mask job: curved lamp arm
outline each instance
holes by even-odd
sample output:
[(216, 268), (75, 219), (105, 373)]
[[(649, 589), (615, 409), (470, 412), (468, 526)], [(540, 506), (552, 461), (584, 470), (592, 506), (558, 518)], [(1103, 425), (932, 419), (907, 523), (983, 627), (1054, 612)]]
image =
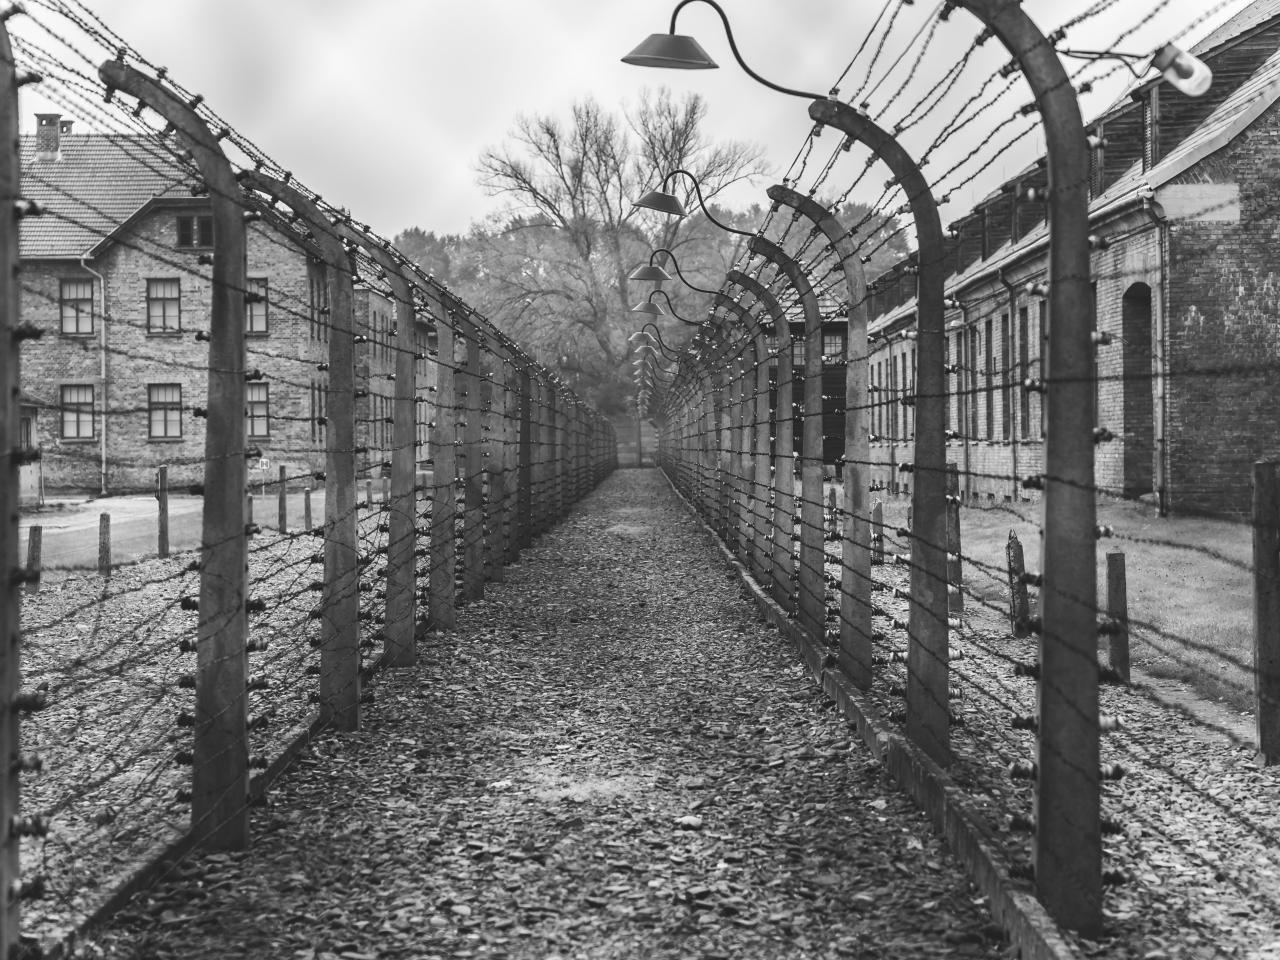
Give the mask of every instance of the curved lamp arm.
[(724, 231), (750, 238), (754, 233), (731, 227), (716, 219), (709, 210), (701, 193), (697, 177), (689, 171), (679, 168), (668, 173), (662, 180), (662, 191), (651, 191), (635, 202), (634, 206), (653, 210), (675, 216), (685, 216), (686, 212), (682, 203), (673, 195), (666, 191), (675, 175), (684, 175), (690, 179), (700, 208), (709, 221)]
[(639, 339), (642, 335), (654, 340), (665, 358), (669, 360), (677, 360), (679, 356), (678, 352), (669, 347), (663, 340), (659, 329), (653, 322), (649, 321), (642, 325), (640, 329), (628, 339), (632, 340)]
[(656, 316), (666, 315), (668, 311), (663, 309), (660, 305), (653, 302), (653, 298), (660, 293), (667, 302), (670, 315), (679, 321), (688, 325), (698, 327), (703, 326), (703, 323), (689, 320), (682, 317), (675, 311), (674, 306), (669, 296), (665, 291), (659, 289), (651, 292), (648, 298), (632, 308), (631, 312), (647, 313)]
[(671, 279), (661, 265), (654, 262), (659, 255), (665, 255), (675, 270), (677, 275), (683, 284), (693, 290), (708, 295), (714, 295), (715, 291), (697, 286), (689, 281), (684, 276), (673, 252), (667, 248), (658, 248), (651, 252), (648, 266), (635, 270), (627, 279), (639, 281), (655, 281), (660, 282)]
[[(668, 35), (653, 34), (622, 60), (627, 63), (642, 66), (706, 69), (718, 67), (692, 38), (675, 34), (679, 11), (694, 0), (681, 0), (673, 10)], [(713, 0), (704, 0), (720, 17), (733, 55), (744, 71), (758, 82), (778, 92), (808, 99), (823, 99), (822, 95), (792, 89), (775, 84), (755, 73), (744, 61), (737, 47), (727, 16), (721, 6)]]

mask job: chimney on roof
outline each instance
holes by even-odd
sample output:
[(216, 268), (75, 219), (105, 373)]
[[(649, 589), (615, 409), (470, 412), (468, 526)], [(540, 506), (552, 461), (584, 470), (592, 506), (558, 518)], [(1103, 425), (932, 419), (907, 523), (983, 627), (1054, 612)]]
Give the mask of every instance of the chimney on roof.
[[(55, 160), (59, 158), (60, 150), (60, 137), (63, 130), (60, 113), (37, 113), (36, 117), (37, 121), (35, 160), (40, 161)], [(70, 121), (66, 121), (69, 131)]]

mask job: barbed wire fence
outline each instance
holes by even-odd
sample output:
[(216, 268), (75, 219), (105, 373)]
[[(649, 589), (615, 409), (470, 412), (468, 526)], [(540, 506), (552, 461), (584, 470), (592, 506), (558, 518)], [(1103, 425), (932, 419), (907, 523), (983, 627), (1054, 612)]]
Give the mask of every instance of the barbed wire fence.
[[(5, 9), (0, 51), (0, 124), (6, 132), (0, 184), (10, 215), (2, 242), (5, 352), (0, 376), (4, 600), (3, 735), (10, 759), (1, 810), (9, 828), (0, 860), (0, 956), (41, 955), (118, 901), (144, 863), (167, 870), (185, 849), (241, 849), (248, 841), (248, 809), (298, 749), (323, 725), (354, 730), (374, 670), (412, 664), (426, 630), (453, 628), (459, 606), (482, 599), (486, 584), (617, 465), (613, 426), (495, 326), (345, 210), (318, 196), (79, 3), (50, 0)], [(204, 441), (204, 455), (135, 457), (62, 442), (43, 452), (71, 471), (115, 471), (138, 478), (162, 466), (167, 491), (188, 489), (203, 498), (201, 547), (128, 563), (28, 567), (18, 554), (18, 470), (38, 453), (23, 446), (18, 431), (19, 356), (72, 343), (62, 380), (97, 362), (134, 370), (137, 384), (108, 393), (104, 380), (86, 408), (56, 397), (45, 409), (84, 424), (87, 432)], [(212, 237), (193, 251), (100, 203), (98, 194), (36, 162), (19, 169), (17, 88), (28, 83), (86, 125), (177, 210), (212, 208)], [(175, 311), (138, 310), (97, 285), (83, 341), (67, 341), (57, 271), (19, 270), (19, 220), (37, 216), (83, 234), (137, 277), (172, 277)], [(152, 379), (172, 390), (157, 401), (145, 388)]]
[[(1275, 762), (1280, 745), (1265, 740), (1280, 713), (1276, 656), (1261, 639), (1254, 658), (1223, 648), (1151, 609), (1142, 614), (1125, 605), (1124, 557), (1114, 548), (1089, 571), (1108, 591), (1103, 604), (1034, 570), (1046, 523), (1036, 515), (1045, 486), (1077, 482), (1050, 472), (1044, 398), (1056, 388), (1088, 384), (1105, 419), (1093, 421), (1099, 476), (1082, 490), (1120, 519), (1051, 518), (1084, 543), (1161, 547), (1237, 583), (1246, 630), (1255, 597), (1274, 604), (1276, 571), (1228, 548), (1122, 526), (1139, 518), (1120, 509), (1135, 493), (1112, 479), (1126, 444), (1151, 457), (1122, 411), (1126, 399), (1153, 388), (1151, 331), (1134, 334), (1120, 308), (1125, 294), (1151, 279), (1149, 267), (1124, 256), (1123, 244), (1143, 226), (1104, 220), (1090, 240), (1097, 323), (1090, 377), (1062, 376), (1046, 355), (1051, 284), (1043, 250), (1053, 243), (1045, 218), (1048, 192), (1087, 185), (1092, 199), (1125, 184), (1126, 160), (1107, 182), (1092, 168), (1075, 184), (1037, 164), (1007, 183), (995, 222), (1009, 225), (986, 254), (973, 254), (966, 222), (930, 252), (917, 211), (922, 198), (935, 206), (985, 172), (1039, 124), (1035, 106), (1018, 104), (1017, 64), (973, 78), (974, 51), (992, 36), (984, 29), (939, 80), (918, 70), (935, 42), (965, 50), (949, 3), (925, 11), (887, 0), (872, 35), (845, 70), (866, 69), (852, 106), (831, 95), (809, 107), (814, 126), (780, 184), (769, 190), (772, 207), (715, 299), (703, 328), (668, 370), (650, 349), (639, 402), (660, 427), (659, 464), (795, 628), (814, 676), (859, 695), (870, 710), (947, 770), (984, 815), (1004, 868), (1015, 881), (1064, 876), (1096, 894), (1097, 922), (1080, 924), (1089, 939), (1151, 935), (1140, 915), (1173, 895), (1178, 917), (1202, 919), (1204, 885), (1218, 885), (1222, 902), (1246, 895), (1259, 920), (1251, 935), (1264, 937), (1280, 906), (1261, 880), (1277, 870), (1277, 818), (1255, 802), (1249, 784), (1276, 781), (1259, 763)], [(1129, 644), (1191, 670), (1212, 673), (1223, 690), (1252, 702), (1263, 742), (1257, 745), (1235, 724), (1169, 699), (1161, 684), (1130, 671)], [(1164, 390), (1220, 379), (1274, 415), (1274, 390), (1260, 385), (1277, 362), (1273, 343), (1250, 342), (1251, 358), (1161, 358)], [(1086, 666), (1102, 686), (1074, 686), (1041, 664), (1046, 645), (1062, 644), (1040, 612), (1049, 595), (1095, 620)], [(1262, 557), (1275, 554), (1274, 465), (1255, 465), (1243, 443), (1229, 494), (1235, 518), (1249, 521)], [(1063, 760), (1062, 730), (1046, 729), (1039, 710), (1048, 691), (1062, 700), (1091, 731), (1099, 761), (1046, 783), (1045, 760)], [(888, 274), (866, 281), (859, 269), (885, 240), (868, 228), (879, 217), (912, 215), (919, 249)], [(1257, 55), (1237, 87), (1220, 91), (1200, 115), (1257, 108), (1275, 50)], [(907, 131), (917, 173), (966, 129), (976, 142), (942, 171), (915, 180), (887, 154)], [(1070, 821), (1070, 843), (1044, 841), (1036, 810), (1067, 809), (1091, 790), (1101, 799), (1095, 812)], [(840, 222), (847, 198), (872, 181), (879, 160), (892, 168), (879, 198), (858, 222)], [(1026, 541), (997, 552), (969, 543), (963, 531), (986, 532), (1003, 517)], [(942, 326), (925, 370), (926, 273), (935, 268)], [(1123, 68), (1093, 59), (1069, 77), (1081, 89)], [(1131, 9), (1112, 51), (1165, 5)], [(901, 57), (879, 61), (893, 25), (912, 32)], [(984, 285), (965, 270), (1010, 244)], [(1064, 47), (1069, 30), (1112, 5), (1095, 4), (1048, 37)], [(1212, 219), (1230, 200), (1206, 199), (1179, 215)], [(1166, 801), (1170, 796), (1208, 816), (1185, 824)], [(1252, 198), (1251, 216), (1269, 224), (1273, 205)], [(1249, 854), (1225, 866), (1219, 853), (1234, 842)], [(1242, 488), (1271, 512), (1240, 510)], [(834, 129), (838, 138), (824, 161), (819, 137)], [(925, 410), (940, 421), (926, 451)], [(1220, 3), (1196, 18), (1179, 36), (1227, 6)], [(1209, 923), (1228, 937), (1233, 920)], [(1085, 130), (1103, 148), (1101, 125)], [(915, 490), (936, 477), (924, 502)]]

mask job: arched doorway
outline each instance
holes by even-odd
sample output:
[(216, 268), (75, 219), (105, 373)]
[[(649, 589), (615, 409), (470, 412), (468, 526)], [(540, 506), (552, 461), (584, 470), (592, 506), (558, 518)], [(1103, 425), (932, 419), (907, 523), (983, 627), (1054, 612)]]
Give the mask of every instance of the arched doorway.
[(1122, 385), (1124, 434), (1123, 490), (1126, 497), (1138, 497), (1152, 492), (1154, 487), (1154, 416), (1152, 362), (1152, 290), (1146, 283), (1134, 283), (1125, 292), (1122, 299), (1123, 381)]

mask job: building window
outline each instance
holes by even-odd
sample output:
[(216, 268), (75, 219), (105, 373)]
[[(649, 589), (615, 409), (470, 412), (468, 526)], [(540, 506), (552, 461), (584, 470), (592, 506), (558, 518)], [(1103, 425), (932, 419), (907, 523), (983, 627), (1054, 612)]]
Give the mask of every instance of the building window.
[(1031, 427), (1030, 400), (1031, 392), (1025, 386), (1025, 382), (1030, 376), (1030, 348), (1028, 311), (1026, 306), (1021, 306), (1018, 312), (1018, 365), (1019, 379), (1024, 382), (1020, 393), (1020, 438), (1029, 440), (1032, 436)]
[(94, 389), (92, 385), (68, 385), (60, 387), (61, 437), (65, 439), (92, 439), (95, 435)]
[(805, 341), (803, 337), (792, 337), (792, 357), (793, 369), (800, 369), (804, 367), (806, 362)]
[(24, 405), (20, 407), (19, 449), (28, 450), (35, 448), (35, 427), (37, 412), (35, 407)]
[(1011, 341), (1010, 319), (1008, 314), (1001, 314), (1001, 367), (1002, 439), (1008, 441), (1012, 439), (1013, 431), (1013, 408), (1011, 386), (1012, 382)]
[(265, 383), (248, 383), (246, 387), (246, 405), (247, 411), (246, 428), (247, 436), (257, 438), (269, 436), (269, 386)]
[(995, 382), (993, 332), (993, 322), (990, 318), (985, 323), (984, 335), (985, 341), (984, 371), (985, 375), (985, 429), (984, 440), (995, 440), (994, 414), (995, 410)]
[(209, 248), (214, 245), (212, 216), (178, 216), (177, 221), (177, 247), (182, 248)]
[(268, 280), (264, 278), (249, 278), (247, 282), (245, 303), (246, 317), (246, 334), (263, 336), (268, 333)]
[(310, 384), (310, 412), (311, 438), (313, 442), (323, 439), (326, 422), (326, 385), (312, 380)]
[(60, 285), (60, 304), (61, 332), (65, 335), (90, 335), (94, 333), (94, 286), (92, 280), (61, 280)]
[(822, 351), (827, 363), (842, 363), (845, 358), (845, 334), (837, 332), (835, 333), (824, 333)]
[(177, 333), (180, 329), (180, 281), (176, 279), (147, 279), (146, 284), (147, 312), (147, 325), (149, 333)]
[(180, 384), (148, 384), (149, 437), (153, 439), (163, 439), (180, 438), (182, 434), (182, 396)]

